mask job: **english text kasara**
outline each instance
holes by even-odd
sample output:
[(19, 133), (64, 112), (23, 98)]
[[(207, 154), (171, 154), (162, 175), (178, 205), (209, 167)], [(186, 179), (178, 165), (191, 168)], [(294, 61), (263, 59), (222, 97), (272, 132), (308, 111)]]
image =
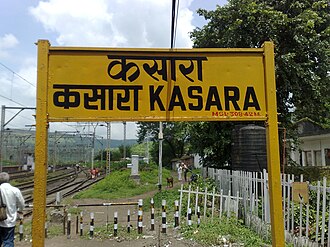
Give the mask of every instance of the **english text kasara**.
[[(174, 110), (184, 111), (188, 110), (193, 111), (251, 111), (260, 111), (260, 105), (253, 86), (246, 86), (245, 88), (233, 86), (210, 86), (206, 88), (201, 86), (189, 86), (183, 90), (180, 86), (175, 86), (171, 89), (169, 97), (164, 89), (165, 86), (161, 85), (158, 86), (150, 85), (146, 88), (148, 92), (142, 92), (146, 89), (141, 85), (122, 85), (118, 86), (104, 85), (83, 85), (61, 84), (53, 84), (55, 91), (53, 95), (53, 102), (56, 107), (60, 107), (66, 109), (81, 107), (90, 110), (108, 110), (131, 111), (139, 111), (141, 107), (138, 102), (149, 102), (149, 111), (176, 111)], [(142, 96), (150, 98), (148, 99), (141, 99)], [(165, 102), (169, 102), (167, 106)]]

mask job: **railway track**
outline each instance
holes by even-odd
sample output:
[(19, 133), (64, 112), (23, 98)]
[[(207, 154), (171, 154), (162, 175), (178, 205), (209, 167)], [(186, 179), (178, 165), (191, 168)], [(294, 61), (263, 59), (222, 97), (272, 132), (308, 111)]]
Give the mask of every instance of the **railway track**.
[[(10, 173), (9, 171), (10, 178), (11, 180), (28, 179), (30, 178), (33, 179), (34, 173), (34, 171), (11, 171)], [(66, 169), (67, 171), (67, 167), (61, 167), (57, 169), (56, 168), (56, 172), (61, 171), (65, 172)], [(52, 174), (51, 172), (50, 174)]]
[[(76, 193), (82, 190), (87, 188), (93, 184), (98, 182), (104, 178), (104, 176), (100, 176), (95, 179), (91, 179), (90, 175), (86, 171), (82, 170), (80, 172), (72, 171), (67, 174), (49, 179), (47, 180), (46, 203), (47, 207), (55, 206), (56, 198), (56, 194), (61, 191), (61, 197), (64, 198)], [(24, 217), (28, 217), (32, 214), (33, 202), (33, 182), (25, 182), (27, 183), (18, 184), (17, 187), (20, 188), (25, 199), (26, 209), (23, 214)]]

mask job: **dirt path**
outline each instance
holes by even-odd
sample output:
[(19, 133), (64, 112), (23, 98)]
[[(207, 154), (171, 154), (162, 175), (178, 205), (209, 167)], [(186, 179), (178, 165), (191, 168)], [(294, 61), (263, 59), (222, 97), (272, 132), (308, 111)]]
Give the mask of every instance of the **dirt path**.
[[(137, 206), (96, 206), (92, 207), (81, 207), (84, 215), (84, 236), (80, 237), (76, 232), (76, 226), (75, 219), (72, 219), (72, 229), (70, 238), (64, 235), (45, 239), (45, 246), (50, 247), (101, 247), (110, 246), (127, 247), (131, 246), (138, 247), (172, 247), (200, 247), (203, 246), (191, 240), (184, 239), (181, 235), (179, 229), (174, 229), (173, 224), (173, 215), (167, 215), (168, 218), (166, 234), (161, 233), (161, 213), (159, 209), (155, 213), (155, 231), (150, 231), (150, 212), (143, 213), (143, 234), (137, 234), (136, 232), (138, 208)], [(94, 212), (95, 220), (95, 227), (103, 226), (106, 229), (107, 222), (109, 227), (105, 234), (101, 238), (95, 232), (93, 240), (88, 237), (89, 227), (90, 221), (89, 216), (92, 211)], [(154, 190), (141, 195), (126, 199), (121, 199), (110, 201), (113, 202), (136, 202), (140, 199), (151, 198), (158, 190)], [(92, 204), (104, 203), (104, 200), (96, 199), (86, 199), (74, 200), (72, 199), (71, 205), (84, 204)], [(113, 237), (113, 218), (114, 212), (118, 212), (118, 237)], [(129, 235), (126, 233), (127, 225), (127, 212), (130, 209), (132, 230), (133, 234)], [(16, 247), (31, 246), (31, 240), (27, 239), (21, 242), (18, 241), (14, 242)], [(164, 186), (163, 190), (180, 188), (181, 182), (176, 182), (173, 188), (168, 188)]]

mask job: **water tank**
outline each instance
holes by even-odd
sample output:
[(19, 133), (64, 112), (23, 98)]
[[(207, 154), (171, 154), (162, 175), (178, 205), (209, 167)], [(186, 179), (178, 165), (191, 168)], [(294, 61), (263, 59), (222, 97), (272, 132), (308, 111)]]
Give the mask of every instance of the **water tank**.
[(262, 171), (263, 169), (267, 169), (267, 164), (266, 141), (266, 129), (263, 127), (255, 125), (248, 125), (246, 126), (240, 125), (235, 127), (232, 133), (232, 170), (255, 171)]

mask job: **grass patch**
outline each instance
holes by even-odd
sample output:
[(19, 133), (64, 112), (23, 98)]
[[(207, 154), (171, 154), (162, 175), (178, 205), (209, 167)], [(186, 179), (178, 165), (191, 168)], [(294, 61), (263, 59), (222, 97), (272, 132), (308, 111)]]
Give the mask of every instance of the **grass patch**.
[[(234, 219), (230, 219), (224, 218), (220, 220), (217, 217), (212, 220), (208, 218), (202, 222), (198, 228), (196, 222), (190, 227), (186, 225), (186, 218), (181, 216), (181, 232), (183, 236), (187, 239), (191, 239), (202, 244), (206, 246), (223, 246), (224, 244), (235, 243), (240, 243), (244, 246), (262, 246), (262, 244), (269, 244), (262, 239), (254, 232), (243, 225), (241, 221)], [(178, 191), (179, 187), (172, 190), (166, 190), (156, 193), (153, 198), (155, 203), (155, 208), (161, 208), (162, 200), (166, 200), (166, 204), (167, 206), (166, 211), (169, 215), (174, 213), (175, 209), (174, 204), (175, 200), (179, 200), (180, 193)], [(144, 205), (144, 211), (150, 211), (150, 198), (146, 198)], [(183, 216), (186, 213), (182, 213)], [(172, 217), (169, 218), (171, 221)], [(172, 222), (167, 222), (170, 224)]]
[(260, 246), (265, 243), (258, 235), (249, 229), (244, 226), (241, 222), (234, 219), (230, 219), (224, 218), (220, 219), (216, 219), (203, 221), (198, 228), (196, 224), (192, 226), (183, 226), (182, 229), (183, 236), (186, 238), (195, 240), (207, 246), (228, 244), (231, 243), (244, 244), (245, 247), (249, 247)]
[(47, 233), (48, 237), (52, 238), (53, 237), (63, 235), (63, 224), (50, 224), (52, 223), (48, 224), (48, 228)]
[(154, 200), (155, 208), (156, 208), (160, 209), (162, 206), (162, 200), (166, 200), (166, 204), (167, 212), (170, 213), (175, 211), (175, 209), (174, 205), (175, 200), (179, 200), (179, 198), (180, 194), (178, 190), (181, 187), (177, 187), (170, 190), (163, 190), (160, 192), (158, 192), (152, 197), (147, 197), (144, 201), (143, 207), (143, 211), (147, 211), (146, 212), (150, 211), (150, 204), (151, 198), (155, 199)]
[[(112, 199), (127, 198), (143, 194), (149, 191), (155, 190), (157, 189), (158, 175), (158, 169), (152, 169), (149, 171), (140, 171), (140, 183), (138, 183), (134, 180), (130, 178), (131, 172), (128, 168), (124, 170), (111, 172), (111, 174), (101, 181), (94, 185), (88, 189), (79, 193), (74, 196), (74, 199), (91, 198), (96, 198), (109, 200)], [(170, 171), (163, 169), (163, 184), (165, 184), (166, 177), (170, 175)]]

